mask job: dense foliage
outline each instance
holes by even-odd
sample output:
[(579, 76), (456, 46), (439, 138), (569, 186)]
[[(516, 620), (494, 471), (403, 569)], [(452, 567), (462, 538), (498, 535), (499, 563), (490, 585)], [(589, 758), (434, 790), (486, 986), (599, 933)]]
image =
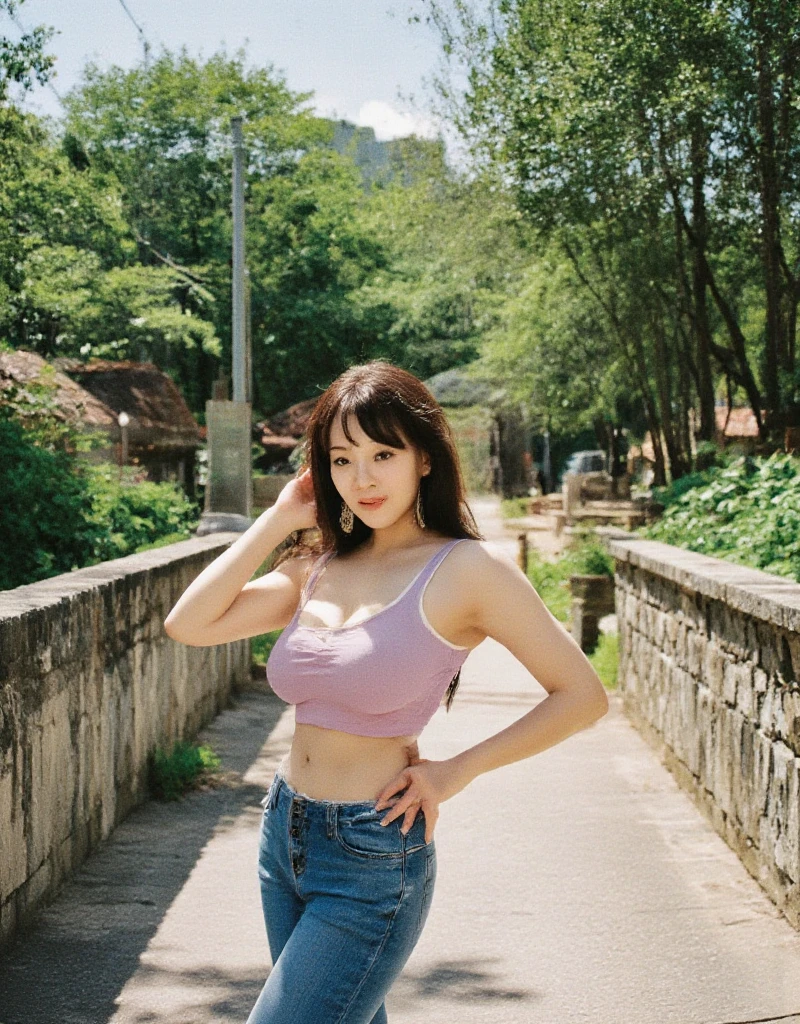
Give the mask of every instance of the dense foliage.
[(200, 511), (175, 482), (148, 483), (133, 466), (124, 469), (105, 463), (90, 463), (81, 457), (102, 441), (83, 434), (56, 414), (57, 399), (51, 371), (22, 389), (12, 386), (3, 391), (0, 407), (0, 534), (5, 539), (0, 548), (0, 590), (8, 589), (134, 552), (155, 543), (189, 538), (198, 522)]
[[(31, 350), (48, 359), (59, 357), (152, 360), (176, 381), (193, 412), (202, 420), (213, 380), (230, 365), (231, 115), (243, 113), (247, 153), (247, 237), (255, 419), (315, 394), (350, 363), (386, 356), (423, 377), (473, 360), (530, 258), (515, 212), (504, 196), (455, 172), (445, 161), (443, 144), (411, 138), (389, 146), (390, 165), (362, 173), (351, 158), (332, 149), (333, 124), (309, 112), (306, 94), (292, 92), (275, 68), (251, 67), (243, 54), (219, 52), (204, 59), (165, 50), (132, 69), (86, 67), (57, 124), (38, 119), (13, 103), (4, 84), (46, 81), (54, 60), (46, 54), (49, 31), (40, 27), (15, 44), (4, 38), (0, 59), (0, 345)], [(4, 464), (29, 468), (5, 481), (0, 519), (15, 543), (7, 545), (2, 586), (10, 587), (187, 534), (199, 512), (174, 486), (137, 483), (136, 474), (78, 464), (75, 458), (87, 442), (49, 413), (45, 387), (30, 404), (2, 395), (8, 422), (2, 438)], [(35, 480), (58, 481), (59, 503), (37, 498)], [(0, 16), (17, 8), (10, 0), (0, 0)]]
[[(515, 275), (522, 251), (508, 202), (457, 174), (444, 160), (443, 144), (411, 138), (390, 145), (390, 165), (382, 172), (360, 172), (351, 158), (332, 149), (333, 123), (312, 114), (307, 105), (310, 94), (292, 92), (276, 69), (249, 66), (243, 53), (217, 53), (205, 59), (165, 50), (131, 69), (88, 65), (79, 84), (66, 96), (63, 121), (52, 126), (0, 100), (0, 112), (10, 127), (0, 192), (0, 338), (48, 357), (150, 359), (175, 379), (193, 411), (202, 417), (213, 379), (230, 366), (231, 115), (243, 114), (247, 155), (247, 244), (253, 356), (253, 403), (257, 418), (314, 395), (350, 363), (386, 356), (424, 377), (474, 359)], [(40, 50), (31, 70), (46, 78), (50, 59), (44, 55), (45, 30), (29, 41)]]
[(800, 580), (800, 466), (793, 456), (776, 453), (766, 459), (741, 455), (725, 465), (712, 467), (691, 480), (692, 487), (669, 488), (657, 494), (665, 506), (663, 517), (641, 532), (650, 538)]
[(530, 285), (508, 309), (492, 346), (505, 367), (520, 367), (520, 390), (529, 389), (551, 416), (594, 408), (598, 417), (631, 427), (635, 404), (653, 438), (657, 482), (665, 483), (667, 462), (675, 479), (692, 469), (691, 435), (713, 438), (715, 400), (725, 394), (752, 406), (764, 441), (782, 444), (784, 425), (800, 422), (800, 373), (796, 358), (797, 309), (800, 298), (800, 60), (800, 5), (769, 0), (486, 0), (429, 0), (425, 13), (439, 28), (452, 75), (439, 77), (442, 107), (458, 127), (477, 168), (511, 191), (520, 213), (540, 238), (542, 265), (531, 269)]

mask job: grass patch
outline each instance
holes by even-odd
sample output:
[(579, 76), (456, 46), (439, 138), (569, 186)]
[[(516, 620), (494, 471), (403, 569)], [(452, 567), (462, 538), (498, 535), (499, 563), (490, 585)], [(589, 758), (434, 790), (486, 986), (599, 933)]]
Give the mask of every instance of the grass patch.
[(618, 634), (601, 634), (595, 651), (589, 656), (589, 660), (606, 688), (616, 690), (618, 678)]
[(563, 623), (568, 620), (571, 600), (568, 580), (569, 572), (565, 571), (566, 559), (562, 558), (554, 562), (547, 561), (534, 549), (529, 549), (528, 568), (528, 578), (554, 617)]
[(170, 753), (159, 747), (151, 756), (149, 763), (149, 781), (151, 793), (155, 798), (167, 801), (180, 799), (185, 792), (196, 788), (219, 769), (221, 762), (219, 758), (210, 747), (180, 742), (175, 743)]
[(530, 505), (530, 499), (522, 497), (503, 499), (501, 502), (501, 513), (504, 518), (519, 518), (529, 515)]
[[(555, 618), (566, 625), (570, 615), (571, 595), (568, 578), (573, 574), (602, 574), (613, 573), (613, 560), (595, 538), (588, 536), (580, 540), (574, 548), (569, 550), (555, 562), (546, 561), (535, 549), (529, 549), (528, 577), (539, 595)], [(617, 685), (618, 661), (618, 636), (614, 634), (601, 634), (596, 649), (588, 657), (606, 689), (615, 689)]]

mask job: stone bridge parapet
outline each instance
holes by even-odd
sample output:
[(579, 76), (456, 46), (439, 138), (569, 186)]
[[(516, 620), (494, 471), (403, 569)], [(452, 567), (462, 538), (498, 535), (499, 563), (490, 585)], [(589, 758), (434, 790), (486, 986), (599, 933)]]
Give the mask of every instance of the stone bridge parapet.
[(201, 570), (240, 535), (217, 533), (110, 561), (0, 593), (0, 946), (56, 893), (65, 878), (147, 794), (147, 761), (154, 748), (192, 737), (226, 705), (232, 688), (245, 684), (250, 670), (250, 641), (210, 647), (188, 647), (170, 640), (162, 624), (172, 605)]
[(793, 925), (800, 929), (800, 585), (793, 581), (654, 541), (613, 538), (606, 543), (616, 559), (615, 597), (620, 639), (620, 688), (628, 715), (658, 750), (673, 773)]

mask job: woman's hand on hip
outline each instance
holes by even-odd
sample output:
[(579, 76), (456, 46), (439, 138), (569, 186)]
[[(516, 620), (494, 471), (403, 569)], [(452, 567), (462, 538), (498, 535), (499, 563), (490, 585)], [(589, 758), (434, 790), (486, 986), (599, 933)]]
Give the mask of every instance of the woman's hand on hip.
[[(381, 824), (385, 825), (405, 814), (401, 830), (405, 835), (411, 827), (419, 809), (423, 810), (426, 825), (425, 838), (426, 844), (431, 841), (435, 825), (439, 815), (439, 805), (462, 790), (470, 781), (459, 767), (450, 760), (436, 761), (425, 759), (417, 759), (387, 784), (380, 793), (375, 805), (376, 811), (391, 806), (389, 813), (382, 819)], [(401, 796), (391, 799), (399, 790), (404, 790)]]

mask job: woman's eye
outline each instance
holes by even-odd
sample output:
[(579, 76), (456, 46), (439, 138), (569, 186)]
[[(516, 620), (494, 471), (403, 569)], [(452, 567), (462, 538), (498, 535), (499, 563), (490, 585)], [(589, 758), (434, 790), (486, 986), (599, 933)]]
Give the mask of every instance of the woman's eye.
[(333, 460), (333, 465), (340, 465), (345, 463), (348, 461), (343, 457), (337, 457), (337, 458)]
[(375, 458), (379, 458), (383, 456), (392, 457), (393, 453), (386, 451), (382, 451), (384, 452), (379, 452)]

